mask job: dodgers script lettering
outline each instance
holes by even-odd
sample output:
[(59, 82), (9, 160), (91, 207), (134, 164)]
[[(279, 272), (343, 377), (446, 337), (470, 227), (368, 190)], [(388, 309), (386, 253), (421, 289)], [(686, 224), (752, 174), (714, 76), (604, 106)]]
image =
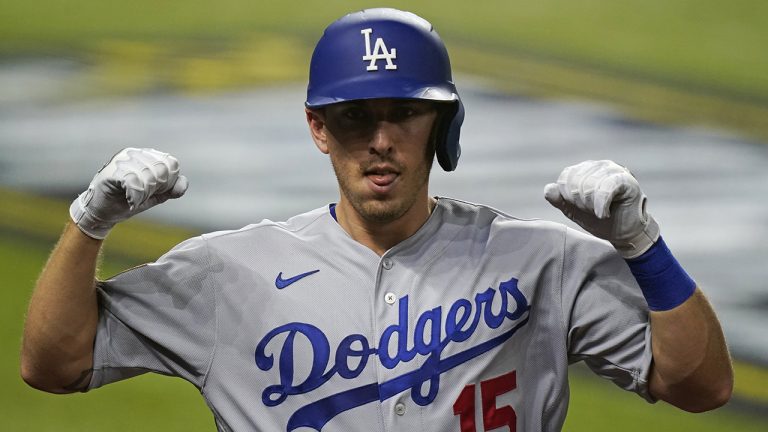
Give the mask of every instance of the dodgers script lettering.
[[(293, 322), (278, 327), (267, 333), (257, 346), (255, 352), (255, 361), (258, 368), (267, 372), (275, 366), (274, 353), (279, 352), (278, 366), (280, 382), (265, 388), (262, 394), (263, 403), (270, 407), (279, 405), (292, 395), (305, 394), (322, 386), (336, 374), (345, 379), (357, 378), (365, 369), (372, 356), (376, 356), (383, 367), (392, 369), (402, 362), (410, 362), (418, 355), (423, 357), (423, 365), (417, 369), (382, 383), (374, 382), (317, 400), (297, 410), (288, 421), (287, 430), (291, 431), (299, 427), (309, 427), (319, 431), (331, 419), (342, 412), (376, 401), (384, 401), (406, 390), (411, 389), (411, 398), (416, 404), (424, 406), (433, 402), (439, 391), (441, 374), (489, 351), (506, 341), (528, 322), (529, 303), (517, 286), (517, 279), (513, 278), (499, 284), (498, 291), (492, 288), (476, 294), (473, 300), (461, 298), (455, 301), (445, 314), (441, 306), (423, 312), (418, 318), (414, 330), (410, 332), (408, 318), (409, 299), (406, 295), (399, 300), (398, 322), (387, 327), (379, 338), (377, 348), (362, 334), (352, 334), (344, 337), (332, 354), (328, 338), (322, 330), (307, 323)], [(513, 326), (487, 340), (443, 359), (441, 354), (448, 345), (467, 341), (482, 323), (490, 329), (497, 329), (507, 320), (512, 322)], [(311, 349), (312, 367), (306, 376), (297, 377), (294, 362), (297, 338), (301, 338), (303, 347), (308, 342)], [(390, 339), (397, 335), (396, 350), (394, 354), (389, 353)], [(281, 335), (282, 346), (273, 347), (271, 342)], [(494, 312), (492, 306), (496, 298), (498, 312)]]

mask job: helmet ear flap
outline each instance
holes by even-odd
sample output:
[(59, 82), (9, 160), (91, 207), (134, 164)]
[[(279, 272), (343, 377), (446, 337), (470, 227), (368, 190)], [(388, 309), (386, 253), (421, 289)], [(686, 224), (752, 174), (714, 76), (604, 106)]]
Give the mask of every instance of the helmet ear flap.
[(459, 98), (458, 100), (448, 106), (438, 120), (436, 138), (436, 154), (439, 165), (446, 171), (449, 172), (456, 169), (461, 152), (459, 140), (460, 138), (460, 129), (464, 119), (465, 114), (463, 104)]

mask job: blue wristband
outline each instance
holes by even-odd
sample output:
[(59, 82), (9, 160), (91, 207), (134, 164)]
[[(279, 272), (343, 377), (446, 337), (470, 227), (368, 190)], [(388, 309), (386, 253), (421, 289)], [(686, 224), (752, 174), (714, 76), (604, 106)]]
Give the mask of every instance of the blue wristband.
[(654, 311), (665, 311), (675, 308), (687, 300), (694, 292), (696, 288), (696, 283), (685, 271), (672, 254), (660, 236), (658, 241), (647, 251), (639, 257), (625, 260), (639, 285), (650, 309)]

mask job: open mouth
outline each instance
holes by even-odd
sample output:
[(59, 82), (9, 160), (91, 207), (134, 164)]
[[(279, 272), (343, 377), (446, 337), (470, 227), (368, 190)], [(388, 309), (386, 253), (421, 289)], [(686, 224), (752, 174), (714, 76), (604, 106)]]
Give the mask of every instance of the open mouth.
[(369, 181), (372, 190), (379, 194), (384, 194), (390, 192), (400, 173), (393, 167), (389, 165), (375, 165), (370, 167), (364, 171), (364, 175)]

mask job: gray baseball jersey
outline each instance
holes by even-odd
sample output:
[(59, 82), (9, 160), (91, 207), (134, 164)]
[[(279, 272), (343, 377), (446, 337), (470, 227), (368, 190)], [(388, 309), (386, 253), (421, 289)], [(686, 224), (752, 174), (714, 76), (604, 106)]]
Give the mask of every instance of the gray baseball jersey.
[(434, 212), (416, 234), (379, 256), (347, 235), (325, 206), (282, 222), (266, 221), (237, 230), (203, 235), (180, 244), (157, 261), (128, 271), (99, 285), (101, 310), (90, 389), (149, 371), (182, 377), (196, 386), (212, 409), (219, 431), (484, 431), (506, 426), (510, 431), (560, 431), (569, 400), (567, 365), (583, 359), (597, 374), (652, 401), (647, 386), (651, 357), (647, 307), (625, 263), (609, 244), (556, 223), (516, 219), (491, 208), (440, 197)]

